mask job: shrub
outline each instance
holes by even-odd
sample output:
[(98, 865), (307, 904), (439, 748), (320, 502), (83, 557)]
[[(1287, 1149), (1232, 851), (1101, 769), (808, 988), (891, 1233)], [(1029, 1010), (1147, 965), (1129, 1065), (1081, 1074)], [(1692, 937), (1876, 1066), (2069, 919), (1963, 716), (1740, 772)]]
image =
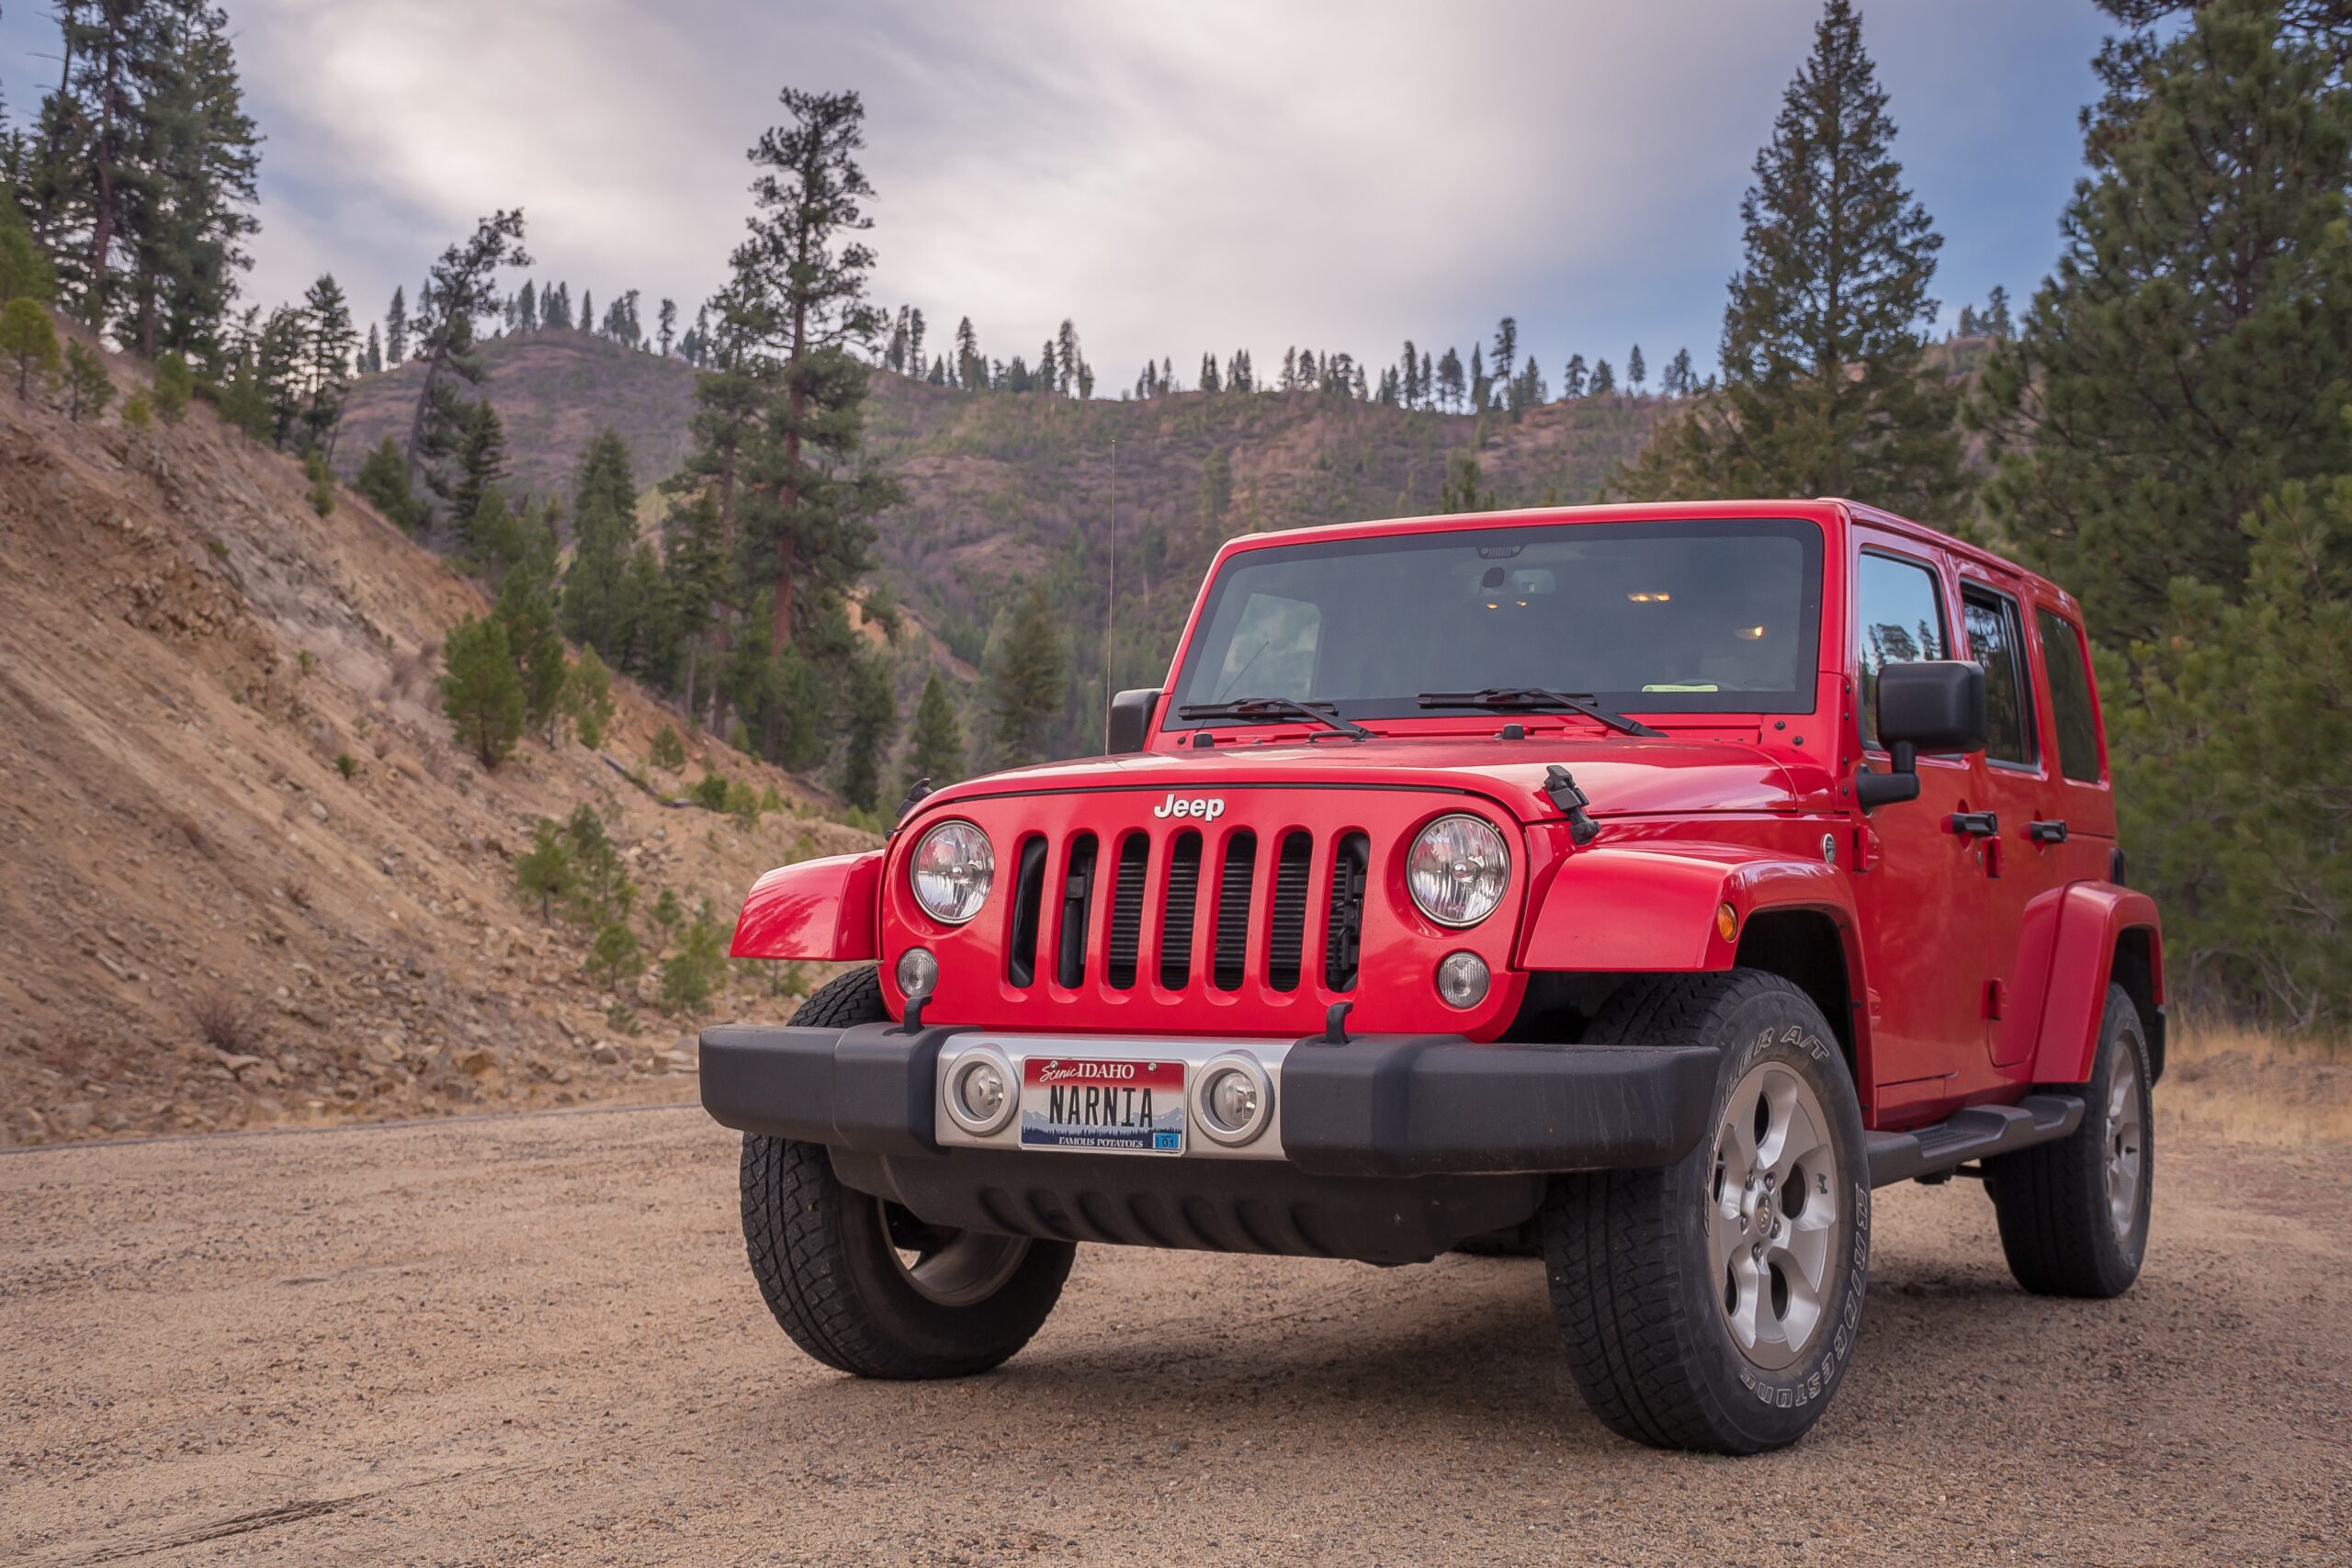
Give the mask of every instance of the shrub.
[(709, 771), (689, 789), (689, 796), (696, 803), (712, 811), (724, 811), (729, 807), (729, 782), (723, 774)]
[(57, 341), (49, 313), (30, 297), (9, 299), (0, 312), (0, 351), (14, 358), (17, 372), (17, 390), (20, 400), (28, 397), (32, 372), (40, 370), (45, 381), (56, 373), (60, 360)]
[(194, 389), (193, 373), (185, 356), (176, 351), (166, 353), (155, 362), (153, 377), (153, 403), (155, 412), (166, 423), (176, 424), (183, 418)]
[(338, 753), (334, 760), (334, 766), (343, 778), (347, 781), (353, 780), (359, 770), (359, 764), (356, 759), (347, 751)]
[(650, 749), (650, 761), (656, 766), (673, 771), (684, 768), (687, 760), (682, 740), (674, 728), (665, 724), (653, 737)]
[(685, 919), (685, 911), (682, 902), (672, 889), (663, 888), (648, 911), (655, 925), (666, 932), (674, 932)]
[(100, 355), (76, 339), (68, 340), (64, 351), (65, 379), (70, 398), (69, 417), (77, 423), (86, 411), (94, 419), (101, 413), (115, 391)]
[(565, 686), (564, 707), (571, 717), (581, 744), (594, 750), (601, 750), (615, 713), (610, 671), (594, 648), (586, 648), (571, 669)]
[(147, 394), (143, 389), (134, 390), (125, 404), (122, 412), (123, 422), (128, 428), (142, 433), (151, 428), (153, 421), (153, 409)]
[(336, 484), (322, 451), (313, 446), (304, 456), (304, 468), (309, 483), (307, 498), (315, 513), (322, 518), (332, 514), (336, 502)]
[(698, 1013), (707, 1009), (724, 978), (726, 959), (724, 934), (714, 919), (707, 901), (687, 927), (675, 952), (662, 961), (661, 971), (662, 1004), (667, 1011)]
[(254, 1009), (242, 998), (220, 986), (209, 986), (197, 993), (188, 1004), (188, 1014), (204, 1040), (218, 1050), (234, 1055), (247, 1054), (255, 1038)]
[(602, 984), (616, 985), (643, 972), (644, 961), (634, 936), (624, 922), (611, 921), (598, 929), (584, 969), (590, 979)]

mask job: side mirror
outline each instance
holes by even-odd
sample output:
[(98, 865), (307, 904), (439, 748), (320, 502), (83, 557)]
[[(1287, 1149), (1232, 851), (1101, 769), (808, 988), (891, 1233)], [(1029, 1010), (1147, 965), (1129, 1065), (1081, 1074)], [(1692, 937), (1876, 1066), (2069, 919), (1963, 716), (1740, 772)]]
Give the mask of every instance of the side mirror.
[(1974, 752), (1984, 748), (1987, 729), (1985, 676), (1980, 665), (1960, 660), (1891, 663), (1878, 672), (1875, 695), (1877, 735), (1891, 755), (1893, 772), (1883, 774), (1864, 772), (1856, 781), (1858, 798), (1864, 809), (1917, 798), (1920, 791), (1915, 760), (1921, 751), (1935, 754)]
[(1112, 754), (1132, 753), (1142, 750), (1160, 694), (1157, 688), (1121, 691), (1114, 697), (1110, 708), (1107, 734), (1107, 751)]

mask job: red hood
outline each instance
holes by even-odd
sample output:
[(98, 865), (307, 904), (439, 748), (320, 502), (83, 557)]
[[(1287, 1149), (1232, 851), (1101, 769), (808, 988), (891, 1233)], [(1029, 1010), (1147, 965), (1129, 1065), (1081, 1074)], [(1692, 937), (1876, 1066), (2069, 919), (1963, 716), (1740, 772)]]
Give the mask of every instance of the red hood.
[(1792, 808), (1800, 792), (1783, 763), (1755, 744), (1737, 741), (1598, 738), (1554, 734), (1512, 741), (1478, 737), (1383, 737), (1367, 741), (1222, 745), (1211, 750), (1157, 750), (1045, 764), (994, 773), (944, 790), (923, 806), (925, 814), (955, 799), (1083, 789), (1129, 789), (1196, 795), (1214, 788), (1256, 784), (1399, 785), (1466, 790), (1487, 795), (1526, 821), (1558, 816), (1542, 791), (1550, 764), (1569, 768), (1597, 817), (1759, 811)]

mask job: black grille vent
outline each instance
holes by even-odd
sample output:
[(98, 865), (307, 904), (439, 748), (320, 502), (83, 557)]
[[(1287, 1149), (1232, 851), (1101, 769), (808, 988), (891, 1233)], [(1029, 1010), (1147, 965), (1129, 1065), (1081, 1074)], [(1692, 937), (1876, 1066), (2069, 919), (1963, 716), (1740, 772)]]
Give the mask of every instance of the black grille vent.
[(1325, 984), (1333, 991), (1349, 991), (1356, 987), (1360, 963), (1363, 917), (1369, 861), (1368, 840), (1362, 832), (1343, 836), (1337, 848), (1332, 877), (1325, 958)]
[(1227, 841), (1218, 894), (1213, 972), (1213, 981), (1217, 988), (1227, 991), (1239, 990), (1243, 979), (1255, 865), (1256, 839), (1254, 833), (1245, 829), (1234, 833)]
[(1190, 979), (1190, 958), (1201, 874), (1202, 840), (1198, 831), (1186, 830), (1174, 840), (1170, 851), (1161, 922), (1159, 959), (1160, 985), (1170, 989), (1182, 989)]
[(1077, 988), (1083, 981), (1087, 927), (1099, 842), (1092, 833), (1083, 833), (1072, 841), (1061, 899), (1056, 964), (1057, 981), (1066, 988)]
[(1015, 986), (1029, 986), (1035, 978), (1035, 961), (1042, 908), (1046, 845), (1043, 837), (1032, 836), (1021, 842), (1017, 856), (1012, 917), (1012, 938), (1007, 950), (1008, 978)]
[(1288, 992), (1298, 989), (1304, 953), (1305, 929), (1313, 846), (1311, 834), (1295, 829), (1283, 837), (1277, 862), (1268, 945), (1268, 984), (1275, 990)]
[(1131, 989), (1136, 983), (1140, 937), (1143, 926), (1143, 899), (1150, 845), (1146, 835), (1131, 832), (1122, 842), (1117, 862), (1112, 909), (1107, 940), (1106, 965), (1108, 985), (1117, 989)]

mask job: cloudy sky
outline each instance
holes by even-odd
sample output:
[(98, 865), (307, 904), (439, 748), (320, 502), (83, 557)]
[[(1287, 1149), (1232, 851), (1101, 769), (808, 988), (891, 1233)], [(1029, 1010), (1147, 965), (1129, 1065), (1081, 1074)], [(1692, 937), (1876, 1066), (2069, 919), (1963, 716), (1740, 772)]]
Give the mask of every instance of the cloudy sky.
[[(748, 208), (742, 152), (775, 116), (778, 85), (858, 89), (865, 97), (880, 301), (922, 305), (938, 342), (967, 313), (990, 355), (1029, 354), (1069, 315), (1108, 389), (1130, 383), (1146, 356), (1171, 355), (1188, 385), (1204, 347), (1250, 346), (1262, 368), (1292, 343), (1389, 361), (1402, 338), (1467, 348), (1509, 312), (1553, 379), (1570, 351), (1618, 360), (1636, 342), (1657, 366), (1679, 345), (1712, 365), (1726, 278), (1738, 262), (1738, 198), (1788, 79), (1807, 49), (1818, 0), (1448, 0), (1443, 4), (1099, 0), (807, 0), (781, 5), (732, 0), (229, 0), (250, 108), (266, 137), (251, 297), (274, 303), (331, 269), (368, 315), (491, 208), (522, 205), (538, 275), (605, 299), (630, 287), (692, 309), (716, 284)], [(2080, 168), (2077, 125), (2103, 21), (2087, 0), (1864, 0), (1865, 33), (1902, 131), (1896, 151), (1946, 239), (1938, 287), (1948, 317), (1999, 282), (2025, 295), (2053, 260), (2058, 210)], [(14, 114), (28, 111), (56, 69), (54, 24), (22, 0), (0, 11), (0, 79)]]

